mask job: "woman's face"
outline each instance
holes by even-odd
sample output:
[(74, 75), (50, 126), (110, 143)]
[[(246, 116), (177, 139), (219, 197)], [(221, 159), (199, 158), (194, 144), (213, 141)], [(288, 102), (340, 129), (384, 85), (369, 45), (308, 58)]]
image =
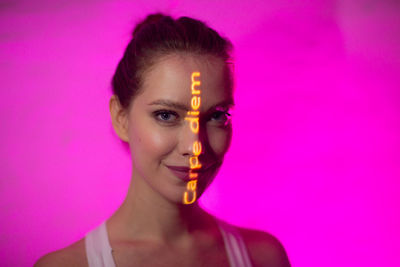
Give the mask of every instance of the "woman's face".
[[(182, 197), (188, 181), (188, 170), (179, 171), (179, 167), (190, 168), (189, 158), (193, 155), (193, 142), (200, 141), (202, 148), (202, 152), (198, 158), (202, 167), (196, 170), (198, 174), (197, 197), (201, 195), (215, 176), (230, 145), (232, 129), (229, 117), (229, 108), (233, 103), (232, 91), (227, 80), (227, 69), (225, 63), (220, 59), (209, 56), (179, 55), (175, 54), (162, 57), (144, 76), (142, 92), (134, 98), (127, 116), (127, 135), (131, 153), (133, 166), (133, 179), (137, 179), (134, 184), (140, 183), (147, 188), (146, 192), (157, 195), (177, 203), (182, 203)], [(191, 76), (193, 72), (200, 72), (200, 76), (195, 79), (201, 81), (201, 85), (196, 87), (201, 91), (199, 123), (199, 133), (194, 133), (190, 126), (190, 122), (184, 119), (191, 108), (192, 93), (191, 88), (192, 83)]]

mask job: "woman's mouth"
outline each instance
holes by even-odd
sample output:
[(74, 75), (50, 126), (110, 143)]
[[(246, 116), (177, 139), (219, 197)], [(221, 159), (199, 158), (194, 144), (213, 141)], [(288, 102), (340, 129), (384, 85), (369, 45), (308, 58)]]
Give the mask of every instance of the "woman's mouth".
[(213, 165), (210, 165), (204, 168), (202, 167), (198, 169), (192, 169), (188, 167), (184, 166), (172, 166), (166, 165), (166, 166), (176, 177), (185, 182), (187, 182), (193, 179), (193, 178), (190, 177), (190, 174), (197, 173), (201, 174), (205, 172), (213, 167)]

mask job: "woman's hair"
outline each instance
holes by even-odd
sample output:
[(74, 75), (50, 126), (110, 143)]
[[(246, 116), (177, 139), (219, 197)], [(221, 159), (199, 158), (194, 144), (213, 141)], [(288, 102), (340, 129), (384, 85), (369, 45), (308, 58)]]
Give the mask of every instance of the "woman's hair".
[[(221, 59), (227, 64), (231, 64), (231, 57), (232, 45), (230, 41), (222, 37), (214, 30), (210, 28), (204, 23), (198, 20), (187, 17), (181, 17), (175, 20), (171, 17), (158, 13), (149, 15), (141, 22), (137, 24), (133, 31), (132, 38), (128, 45), (112, 79), (112, 85), (113, 93), (117, 96), (120, 103), (124, 109), (128, 109), (132, 100), (138, 93), (143, 83), (143, 76), (146, 70), (155, 64), (160, 57), (175, 53), (185, 53), (201, 55), (211, 55)], [(230, 79), (233, 74), (229, 73)]]

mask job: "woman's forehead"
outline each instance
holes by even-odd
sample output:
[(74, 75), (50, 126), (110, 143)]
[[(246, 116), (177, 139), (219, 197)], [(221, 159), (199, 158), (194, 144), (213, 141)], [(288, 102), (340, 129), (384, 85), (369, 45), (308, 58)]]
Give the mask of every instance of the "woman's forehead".
[[(159, 60), (144, 76), (142, 98), (152, 101), (159, 98), (175, 101), (186, 101), (191, 98), (192, 74), (195, 72), (200, 74), (195, 79), (201, 83), (198, 86), (201, 92), (203, 103), (212, 105), (215, 101), (210, 100), (225, 101), (229, 98), (232, 98), (231, 91), (227, 82), (226, 75), (227, 68), (223, 60), (215, 57), (203, 57), (195, 55), (188, 55), (180, 54), (167, 56)], [(210, 103), (204, 103), (205, 100)]]
[(186, 53), (180, 52), (182, 53), (176, 53), (170, 54), (163, 56), (156, 60), (156, 62), (144, 78), (146, 82), (149, 80), (147, 76), (159, 76), (160, 79), (164, 75), (171, 77), (175, 77), (178, 79), (185, 81), (191, 81), (191, 74), (194, 72), (199, 72), (203, 74), (203, 78), (207, 78), (207, 80), (214, 79), (219, 79), (223, 78), (224, 69), (226, 65), (223, 60), (214, 56), (210, 55), (201, 55)]

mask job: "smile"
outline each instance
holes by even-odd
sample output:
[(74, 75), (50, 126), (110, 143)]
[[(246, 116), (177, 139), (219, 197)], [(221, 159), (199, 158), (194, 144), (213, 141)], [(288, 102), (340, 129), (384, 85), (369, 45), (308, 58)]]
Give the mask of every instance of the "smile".
[[(188, 181), (192, 180), (190, 177), (191, 170), (193, 170), (189, 167), (183, 166), (170, 166), (166, 165), (167, 168), (177, 177), (183, 181), (187, 182)], [(215, 166), (215, 164), (211, 165), (207, 166), (209, 167), (196, 169), (195, 173), (203, 173), (209, 170)]]

